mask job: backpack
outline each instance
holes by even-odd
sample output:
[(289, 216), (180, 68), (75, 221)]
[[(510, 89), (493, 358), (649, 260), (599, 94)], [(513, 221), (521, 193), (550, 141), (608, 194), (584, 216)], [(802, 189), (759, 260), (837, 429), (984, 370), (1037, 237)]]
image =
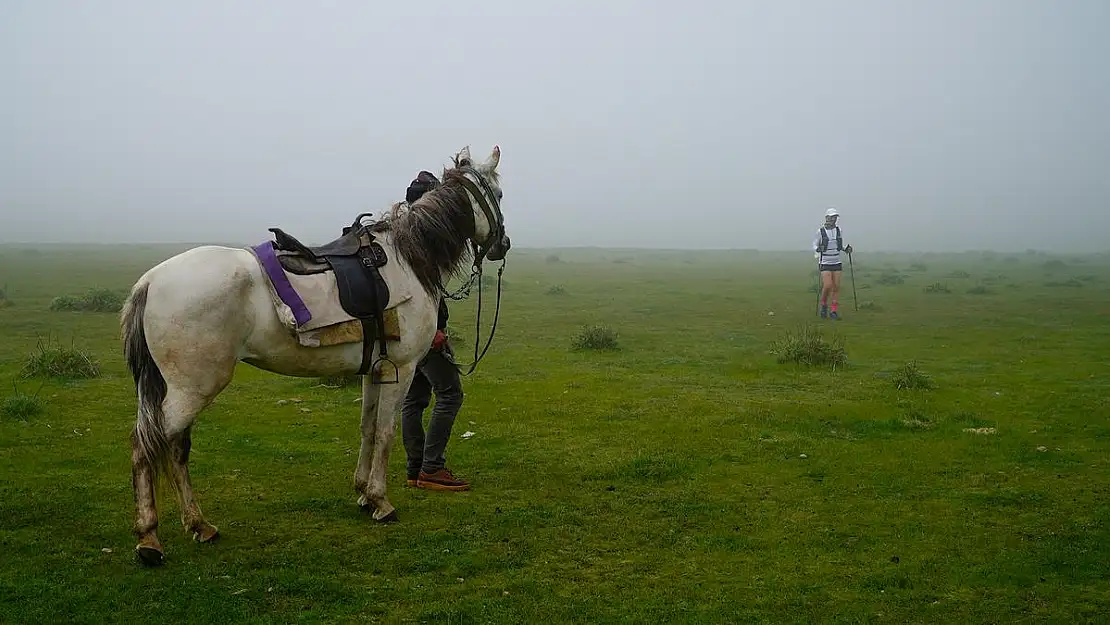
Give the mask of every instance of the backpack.
[[(823, 253), (827, 252), (829, 240), (825, 227), (823, 225), (820, 229), (821, 242), (818, 249), (819, 252)], [(841, 251), (843, 248), (842, 236), (840, 226), (835, 226), (836, 234), (837, 251)]]

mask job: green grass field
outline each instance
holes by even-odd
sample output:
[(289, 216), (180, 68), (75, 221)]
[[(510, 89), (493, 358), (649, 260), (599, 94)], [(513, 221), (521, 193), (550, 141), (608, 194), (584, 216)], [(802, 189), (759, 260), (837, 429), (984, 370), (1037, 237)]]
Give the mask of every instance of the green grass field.
[[(200, 504), (222, 535), (216, 544), (196, 545), (182, 532), (171, 492), (158, 493), (166, 566), (145, 570), (134, 560), (129, 435), (135, 410), (133, 386), (122, 359), (117, 314), (50, 309), (55, 296), (80, 296), (93, 287), (126, 290), (144, 270), (182, 247), (66, 248), (0, 246), (0, 580), (0, 621), (7, 623), (112, 622), (696, 622), (1087, 623), (1110, 617), (1110, 256), (1055, 257), (1042, 254), (854, 255), (859, 312), (846, 273), (839, 322), (817, 320), (811, 254), (514, 249), (507, 262), (500, 327), (491, 352), (465, 384), (466, 399), (447, 452), (449, 466), (474, 485), (467, 493), (433, 493), (405, 488), (399, 431), (391, 458), (390, 492), (401, 522), (381, 527), (358, 512), (351, 483), (358, 446), (358, 388), (324, 388), (315, 380), (278, 377), (241, 364), (232, 383), (194, 428), (191, 471)], [(809, 324), (843, 340), (848, 363), (836, 368), (780, 364), (770, 350), (777, 340)], [(100, 373), (90, 380), (20, 378), (25, 364), (42, 344), (85, 349)], [(474, 299), (452, 306), (457, 351), (468, 362), (474, 346)], [(592, 323), (615, 331), (619, 350), (574, 350), (575, 335)], [(898, 371), (914, 361), (933, 388), (897, 388)]]

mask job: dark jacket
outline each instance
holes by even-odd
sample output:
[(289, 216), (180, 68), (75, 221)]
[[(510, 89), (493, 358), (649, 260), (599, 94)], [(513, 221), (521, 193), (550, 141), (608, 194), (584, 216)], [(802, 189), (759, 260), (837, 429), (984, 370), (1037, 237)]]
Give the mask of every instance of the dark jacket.
[(447, 326), (449, 314), (445, 299), (441, 297), (439, 304), (437, 328), (440, 330), (445, 330)]

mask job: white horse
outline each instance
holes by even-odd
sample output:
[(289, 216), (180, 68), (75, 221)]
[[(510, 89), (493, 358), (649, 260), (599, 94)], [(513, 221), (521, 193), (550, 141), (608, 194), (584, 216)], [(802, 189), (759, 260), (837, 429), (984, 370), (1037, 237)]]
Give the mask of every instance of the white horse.
[[(238, 360), (280, 375), (308, 377), (359, 373), (365, 357), (362, 341), (306, 348), (278, 315), (269, 278), (252, 250), (204, 245), (167, 259), (145, 273), (133, 287), (120, 316), (125, 355), (137, 387), (139, 413), (131, 437), (137, 555), (145, 565), (158, 565), (165, 555), (158, 538), (155, 481), (161, 470), (177, 493), (183, 524), (197, 542), (209, 542), (218, 536), (218, 529), (204, 518), (194, 496), (188, 472), (191, 428), (198, 414), (230, 383)], [(408, 207), (396, 203), (387, 217), (371, 227), (388, 260), (381, 273), (391, 291), (389, 306), (397, 311), (395, 333), (387, 352), (397, 371), (397, 384), (376, 384), (370, 375), (363, 375), (360, 453), (353, 479), (359, 505), (378, 522), (396, 521), (396, 512), (386, 495), (386, 472), (398, 414), (418, 362), (430, 347), (436, 328), (437, 308), (444, 281), (459, 269), (462, 260), (472, 249), (476, 266), (484, 259), (503, 260), (510, 246), (499, 207), (502, 194), (497, 169), (501, 151), (495, 146), (485, 163), (474, 163), (466, 147), (454, 157), (454, 168), (444, 171), (441, 184)]]

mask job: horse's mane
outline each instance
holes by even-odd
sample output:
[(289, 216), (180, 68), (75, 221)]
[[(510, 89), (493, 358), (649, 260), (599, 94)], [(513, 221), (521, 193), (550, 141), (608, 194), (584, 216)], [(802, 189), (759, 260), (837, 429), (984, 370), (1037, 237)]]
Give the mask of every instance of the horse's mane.
[(443, 171), (441, 184), (411, 204), (395, 203), (388, 213), (370, 228), (376, 232), (391, 232), (394, 246), (409, 265), (424, 289), (434, 297), (438, 297), (445, 280), (457, 275), (461, 266), (461, 262), (470, 250), (466, 242), (475, 234), (474, 212), (462, 181), (463, 173), (456, 168)]

